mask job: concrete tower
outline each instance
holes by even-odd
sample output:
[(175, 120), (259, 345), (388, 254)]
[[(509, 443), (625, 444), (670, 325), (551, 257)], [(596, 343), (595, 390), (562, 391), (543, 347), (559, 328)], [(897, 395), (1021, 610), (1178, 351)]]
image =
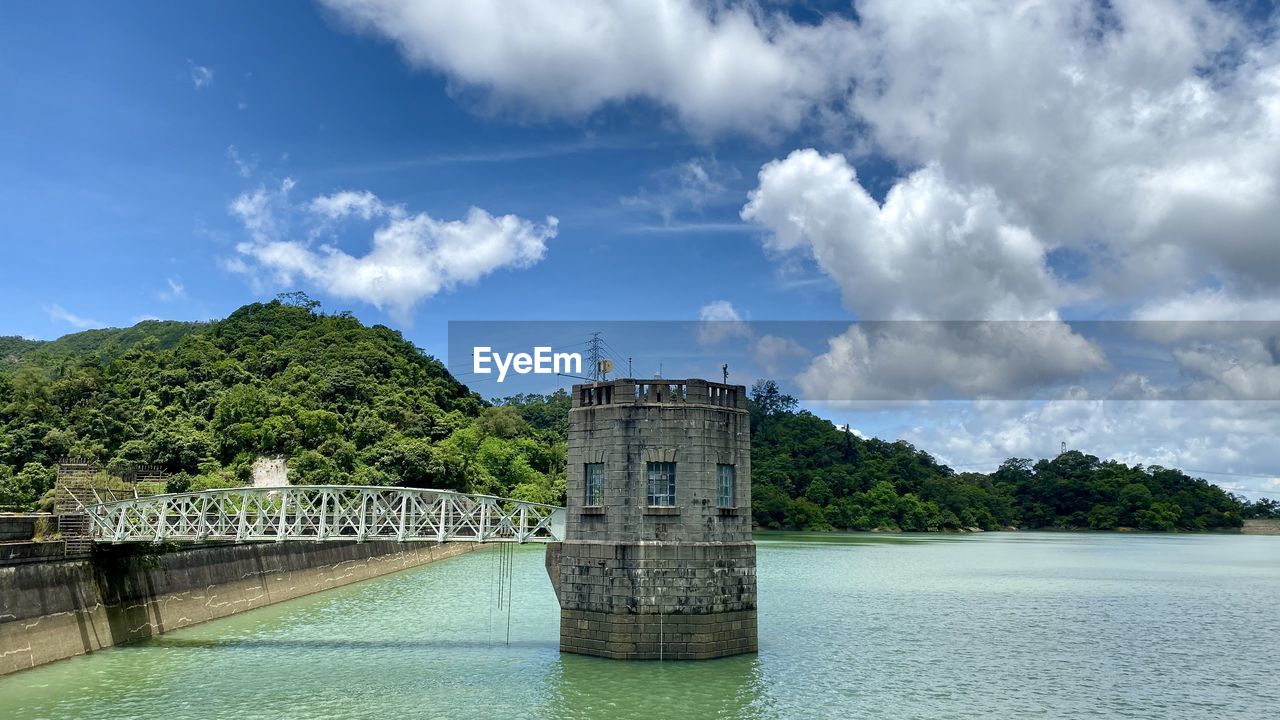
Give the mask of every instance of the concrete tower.
[(568, 441), (566, 541), (548, 547), (547, 568), (561, 606), (561, 651), (623, 659), (704, 659), (757, 651), (755, 548), (751, 538), (750, 429), (744, 387), (698, 380), (622, 379), (574, 386)]

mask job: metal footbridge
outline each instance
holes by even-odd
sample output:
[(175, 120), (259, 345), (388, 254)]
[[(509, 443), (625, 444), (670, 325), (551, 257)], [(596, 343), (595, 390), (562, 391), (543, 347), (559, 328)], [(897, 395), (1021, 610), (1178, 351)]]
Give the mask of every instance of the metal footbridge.
[(565, 508), (484, 495), (415, 488), (323, 485), (319, 486), (248, 487), (146, 496), (84, 504), (91, 540), (101, 543), (182, 542), (214, 542), (355, 541), (545, 543), (562, 541), (565, 529)]

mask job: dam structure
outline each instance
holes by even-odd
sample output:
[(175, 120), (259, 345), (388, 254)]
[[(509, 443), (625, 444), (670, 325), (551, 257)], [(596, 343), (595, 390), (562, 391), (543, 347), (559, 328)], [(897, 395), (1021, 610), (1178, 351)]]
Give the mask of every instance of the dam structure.
[(744, 387), (695, 379), (620, 379), (574, 385), (568, 439), (567, 510), (563, 542), (547, 546), (547, 568), (561, 607), (560, 640), (562, 652), (631, 660), (650, 659), (695, 660), (749, 653), (757, 651), (756, 556), (751, 534), (750, 428)]

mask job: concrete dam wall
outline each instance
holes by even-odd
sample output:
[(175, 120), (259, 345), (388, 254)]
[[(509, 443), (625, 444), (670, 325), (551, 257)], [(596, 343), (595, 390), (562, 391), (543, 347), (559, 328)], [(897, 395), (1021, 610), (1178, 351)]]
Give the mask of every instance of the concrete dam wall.
[(163, 554), (145, 554), (124, 546), (103, 548), (91, 558), (0, 566), (0, 675), (148, 637), (195, 624), (425, 564), (477, 549), (475, 543), (401, 544), (393, 542), (331, 543), (230, 545), (184, 549)]

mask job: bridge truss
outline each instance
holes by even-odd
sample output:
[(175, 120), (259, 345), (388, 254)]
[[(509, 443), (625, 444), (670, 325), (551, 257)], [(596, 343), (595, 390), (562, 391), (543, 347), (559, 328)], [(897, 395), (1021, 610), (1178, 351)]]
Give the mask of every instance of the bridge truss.
[(247, 487), (149, 496), (93, 503), (83, 506), (90, 518), (90, 535), (95, 542), (118, 543), (181, 541), (197, 542), (210, 541), (257, 542), (367, 540), (545, 543), (563, 540), (565, 524), (565, 508), (503, 498), (430, 489), (327, 485), (266, 488)]

